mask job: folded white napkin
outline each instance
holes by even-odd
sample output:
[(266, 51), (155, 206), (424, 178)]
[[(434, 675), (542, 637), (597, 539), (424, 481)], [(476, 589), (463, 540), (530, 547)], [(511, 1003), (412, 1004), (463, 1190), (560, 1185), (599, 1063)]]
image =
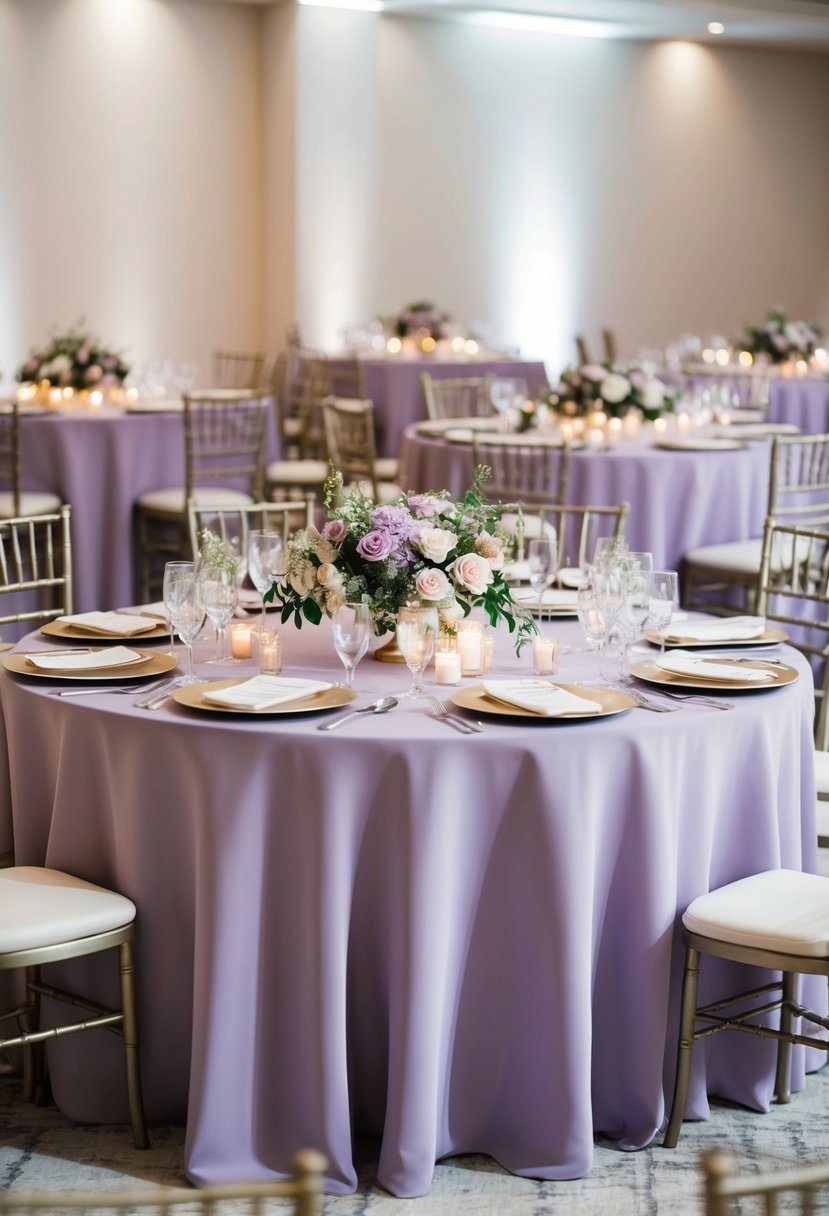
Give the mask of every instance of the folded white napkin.
[(601, 713), (601, 705), (591, 700), (580, 697), (561, 687), (543, 680), (529, 678), (520, 680), (508, 679), (483, 681), (482, 686), (486, 694), (494, 699), (529, 711), (538, 715), (555, 717), (570, 714), (586, 715)]
[(156, 622), (146, 616), (130, 615), (123, 613), (94, 611), (86, 613), (70, 615), (59, 618), (63, 623), (84, 629), (91, 632), (109, 636), (118, 636), (127, 637), (151, 631), (156, 628)]
[(125, 666), (145, 661), (146, 656), (124, 646), (116, 646), (105, 650), (70, 653), (59, 653), (51, 654), (47, 651), (26, 654), (26, 658), (39, 669), (59, 671), (94, 670), (98, 669)]
[(202, 694), (204, 700), (212, 704), (240, 709), (261, 710), (303, 699), (333, 687), (330, 683), (309, 679), (288, 679), (276, 676), (258, 675), (236, 686), (220, 690), (210, 691), (209, 689)]
[(430, 435), (441, 435), (453, 429), (462, 427), (468, 430), (479, 430), (484, 431), (497, 429), (500, 424), (500, 420), (496, 415), (486, 416), (479, 417), (475, 416), (456, 418), (433, 419), (417, 423), (416, 428), (419, 433)]
[(778, 674), (772, 670), (763, 671), (726, 661), (712, 662), (686, 651), (676, 650), (668, 654), (661, 656), (656, 660), (656, 666), (669, 673), (692, 677), (698, 679), (716, 681), (729, 681), (751, 683), (763, 683), (775, 680)]
[(473, 437), (473, 431), (467, 427), (461, 428), (455, 427), (444, 432), (443, 436), (448, 442), (459, 443), (472, 443)]
[(666, 641), (681, 641), (690, 640), (706, 642), (748, 640), (762, 636), (766, 628), (766, 619), (755, 616), (740, 616), (712, 621), (701, 621), (687, 622), (679, 629), (672, 623), (666, 634)]
[(523, 589), (512, 596), (518, 602), (543, 607), (555, 608), (561, 610), (577, 610), (577, 596), (573, 590), (552, 588), (544, 590), (540, 599), (533, 589)]

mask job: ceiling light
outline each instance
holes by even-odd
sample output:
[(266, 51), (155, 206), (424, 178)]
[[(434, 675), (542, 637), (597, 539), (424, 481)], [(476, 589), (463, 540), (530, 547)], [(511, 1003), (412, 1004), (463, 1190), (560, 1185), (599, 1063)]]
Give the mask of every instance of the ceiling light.
[(453, 19), (464, 23), (503, 29), (512, 29), (535, 33), (547, 33), (562, 36), (593, 38), (611, 38), (618, 35), (619, 30), (617, 26), (610, 23), (593, 20), (574, 19), (492, 9), (484, 10), (461, 10), (453, 13)]
[(725, 31), (725, 27), (723, 23), (717, 21), (713, 21), (708, 23), (707, 29), (710, 34), (715, 35), (722, 35)]

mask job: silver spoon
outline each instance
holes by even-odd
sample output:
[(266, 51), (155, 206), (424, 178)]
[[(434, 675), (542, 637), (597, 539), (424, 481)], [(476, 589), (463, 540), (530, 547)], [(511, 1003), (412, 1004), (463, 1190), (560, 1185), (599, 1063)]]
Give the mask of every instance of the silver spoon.
[(350, 719), (362, 713), (371, 713), (378, 714), (386, 712), (399, 704), (396, 697), (385, 697), (348, 713), (330, 722), (320, 724), (316, 729), (329, 731), (334, 729)]

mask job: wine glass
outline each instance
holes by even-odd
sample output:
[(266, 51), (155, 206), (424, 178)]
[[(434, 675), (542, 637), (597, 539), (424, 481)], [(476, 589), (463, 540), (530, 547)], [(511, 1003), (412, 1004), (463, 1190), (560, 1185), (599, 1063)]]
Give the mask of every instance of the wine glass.
[(405, 696), (416, 697), (422, 695), (422, 675), (433, 655), (438, 627), (438, 614), (436, 608), (416, 607), (401, 607), (397, 614), (396, 635), (398, 644), (413, 678), (411, 687)]
[(614, 622), (613, 616), (602, 610), (597, 598), (596, 590), (592, 583), (584, 583), (577, 590), (577, 614), (584, 633), (589, 651), (597, 651), (599, 656), (598, 681), (580, 681), (587, 684), (604, 682), (604, 650), (611, 633)]
[(367, 651), (371, 634), (371, 621), (368, 606), (360, 602), (351, 602), (340, 606), (331, 613), (334, 647), (345, 668), (346, 676), (346, 687), (353, 688), (356, 667)]
[(173, 584), (175, 580), (182, 571), (192, 572), (196, 569), (192, 561), (172, 561), (166, 563), (164, 571), (162, 595), (168, 628), (170, 633), (170, 655), (175, 658), (175, 628), (172, 618), (171, 601)]
[(227, 568), (222, 569), (214, 566), (208, 566), (201, 569), (198, 575), (201, 600), (206, 613), (216, 630), (216, 656), (206, 661), (211, 664), (225, 664), (231, 661), (226, 654), (226, 640), (227, 626), (235, 610), (237, 603), (237, 587), (235, 570)]
[(266, 626), (266, 605), (264, 596), (279, 576), (285, 572), (285, 560), (281, 534), (272, 531), (260, 530), (251, 530), (248, 535), (247, 562), (249, 575), (256, 589), (262, 597), (260, 629), (264, 630)]
[(181, 679), (181, 683), (190, 684), (197, 682), (193, 662), (193, 644), (204, 623), (205, 611), (200, 592), (200, 581), (191, 562), (191, 570), (179, 570), (171, 577), (169, 587), (169, 609), (172, 622), (187, 650), (188, 668), (186, 675)]
[(508, 417), (510, 409), (524, 402), (527, 395), (527, 381), (508, 378), (495, 378), (491, 384), (490, 395), (492, 403), (501, 419), (501, 429), (508, 430)]
[(650, 582), (653, 569), (652, 553), (628, 551), (618, 559), (624, 582), (624, 602), (616, 624), (622, 643), (620, 658), (620, 682), (628, 685), (631, 681), (629, 666), (629, 654), (631, 645), (641, 634), (649, 615)]
[(651, 576), (648, 617), (659, 638), (661, 654), (665, 652), (665, 635), (673, 614), (679, 603), (679, 584), (677, 571), (654, 571)]
[(545, 537), (532, 539), (527, 542), (527, 554), (529, 573), (529, 580), (533, 593), (533, 602), (542, 605), (544, 591), (551, 585), (555, 577), (558, 565), (556, 540), (547, 534)]

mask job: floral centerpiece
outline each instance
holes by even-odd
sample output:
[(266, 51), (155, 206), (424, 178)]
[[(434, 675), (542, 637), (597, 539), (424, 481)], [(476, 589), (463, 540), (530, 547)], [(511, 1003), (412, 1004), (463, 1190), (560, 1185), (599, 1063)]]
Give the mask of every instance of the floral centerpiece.
[(770, 310), (764, 323), (756, 327), (747, 326), (739, 345), (754, 356), (766, 356), (773, 364), (810, 358), (823, 337), (823, 330), (814, 323), (803, 321), (789, 321), (784, 310), (779, 306)]
[(491, 471), (480, 465), (472, 486), (459, 502), (452, 501), (446, 492), (402, 495), (389, 505), (379, 505), (356, 488), (342, 494), (342, 476), (333, 469), (326, 484), (328, 519), (321, 531), (311, 527), (297, 532), (288, 543), (288, 575), (273, 585), (264, 598), (280, 605), (283, 624), (292, 617), (299, 628), (304, 619), (313, 624), (348, 600), (367, 603), (378, 636), (394, 630), (396, 611), (409, 603), (437, 607), (443, 625), (449, 629), (474, 606), (484, 607), (491, 625), (503, 621), (516, 636), (516, 651), (537, 631), (532, 618), (515, 604), (502, 573), (508, 534), (499, 527), (500, 508), (485, 499), (481, 488)]
[(77, 390), (102, 389), (112, 388), (121, 384), (130, 370), (120, 354), (107, 348), (95, 337), (75, 326), (67, 335), (53, 338), (45, 348), (32, 354), (16, 373), (19, 382), (47, 382), (52, 386)]
[(445, 329), (451, 318), (448, 314), (436, 308), (432, 303), (425, 301), (418, 301), (406, 306), (393, 320), (394, 333), (400, 338), (418, 334), (424, 330), (436, 341), (445, 336)]
[(639, 410), (646, 420), (654, 420), (664, 413), (672, 411), (679, 394), (679, 387), (664, 384), (660, 379), (636, 369), (629, 370), (607, 363), (602, 365), (594, 364), (567, 368), (562, 374), (559, 383), (553, 387), (547, 398), (547, 404), (559, 414), (574, 417), (601, 410), (610, 416), (621, 416), (632, 407)]

